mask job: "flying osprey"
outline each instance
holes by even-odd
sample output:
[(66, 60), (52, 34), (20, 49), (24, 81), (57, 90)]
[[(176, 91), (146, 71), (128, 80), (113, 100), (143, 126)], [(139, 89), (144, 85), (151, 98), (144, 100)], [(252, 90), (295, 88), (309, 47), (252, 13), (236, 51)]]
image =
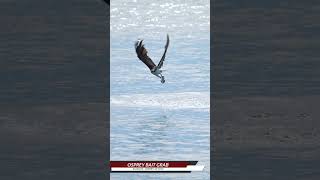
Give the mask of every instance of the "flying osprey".
[(167, 41), (165, 46), (165, 50), (157, 66), (152, 60), (147, 54), (148, 53), (145, 47), (144, 48), (143, 40), (139, 40), (135, 43), (135, 47), (138, 58), (149, 68), (152, 74), (160, 78), (161, 79), (161, 83), (164, 83), (165, 81), (163, 74), (162, 76), (162, 72), (161, 68), (165, 59), (166, 52), (169, 45), (169, 35), (167, 35)]

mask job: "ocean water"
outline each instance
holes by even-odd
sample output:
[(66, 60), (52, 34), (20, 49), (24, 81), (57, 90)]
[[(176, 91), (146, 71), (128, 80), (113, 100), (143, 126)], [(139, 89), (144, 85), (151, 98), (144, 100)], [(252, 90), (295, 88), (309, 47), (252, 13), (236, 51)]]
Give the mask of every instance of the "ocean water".
[[(198, 165), (205, 165), (204, 172), (180, 173), (175, 174), (153, 173), (111, 173), (111, 179), (197, 179), (202, 180), (209, 179), (210, 166), (210, 91), (210, 8), (210, 0), (193, 1), (189, 0), (161, 1), (133, 0), (111, 1), (110, 14), (110, 37), (111, 55), (110, 70), (111, 74), (110, 81), (111, 93), (110, 102), (111, 109), (110, 136), (111, 160), (199, 160)], [(150, 56), (157, 64), (163, 53), (167, 33), (171, 39), (163, 69), (166, 81), (164, 85), (160, 83), (160, 79), (152, 75), (147, 67), (137, 58), (134, 48), (134, 44), (137, 39), (143, 39)]]

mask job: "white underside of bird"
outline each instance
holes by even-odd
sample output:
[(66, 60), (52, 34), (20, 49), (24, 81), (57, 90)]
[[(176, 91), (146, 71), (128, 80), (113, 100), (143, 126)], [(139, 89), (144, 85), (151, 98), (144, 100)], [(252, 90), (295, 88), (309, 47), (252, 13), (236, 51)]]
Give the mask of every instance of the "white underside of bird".
[(164, 76), (162, 74), (163, 70), (159, 69), (161, 68), (155, 67), (154, 70), (152, 68), (151, 72), (152, 74), (160, 78), (161, 79), (161, 83), (164, 83), (165, 81)]

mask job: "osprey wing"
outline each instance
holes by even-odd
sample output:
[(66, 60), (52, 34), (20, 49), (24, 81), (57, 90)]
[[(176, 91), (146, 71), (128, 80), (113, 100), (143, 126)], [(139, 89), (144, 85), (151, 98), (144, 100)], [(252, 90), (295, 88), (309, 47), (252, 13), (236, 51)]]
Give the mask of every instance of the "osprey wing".
[(163, 63), (165, 59), (166, 54), (169, 44), (169, 36), (167, 33), (167, 41), (165, 46), (165, 50), (160, 61), (159, 61), (158, 66), (159, 70), (163, 65)]
[(138, 58), (151, 70), (155, 68), (156, 66), (154, 62), (152, 60), (147, 54), (147, 50), (146, 49), (142, 43), (143, 43), (143, 40), (142, 40), (135, 42), (135, 47), (137, 55)]

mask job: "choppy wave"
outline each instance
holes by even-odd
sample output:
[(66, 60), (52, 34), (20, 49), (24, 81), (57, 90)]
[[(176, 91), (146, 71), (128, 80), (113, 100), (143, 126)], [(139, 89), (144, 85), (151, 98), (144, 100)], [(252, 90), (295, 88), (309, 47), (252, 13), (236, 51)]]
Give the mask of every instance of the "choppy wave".
[(169, 109), (185, 109), (204, 110), (209, 111), (210, 103), (210, 92), (182, 92), (180, 93), (163, 93), (155, 94), (135, 94), (125, 95), (111, 96), (110, 101), (112, 106), (138, 107), (150, 107), (152, 108), (157, 107)]

